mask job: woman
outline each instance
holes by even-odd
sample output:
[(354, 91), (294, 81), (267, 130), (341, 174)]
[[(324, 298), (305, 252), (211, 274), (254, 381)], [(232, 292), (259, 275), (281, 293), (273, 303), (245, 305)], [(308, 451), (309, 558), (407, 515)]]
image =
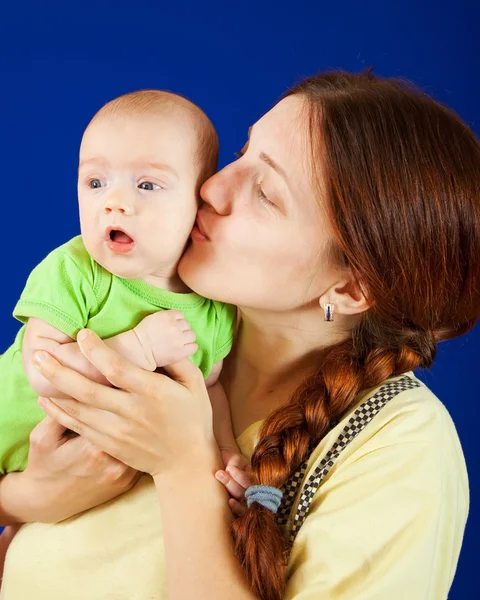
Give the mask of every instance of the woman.
[[(268, 488), (248, 488), (249, 508), (234, 523), (235, 550), (229, 528), (229, 510), (224, 488), (212, 477), (221, 464), (212, 431), (210, 405), (200, 373), (188, 360), (169, 367), (170, 377), (141, 371), (111, 352), (92, 332), (79, 342), (85, 355), (115, 386), (110, 388), (88, 381), (44, 354), (35, 358), (43, 375), (72, 399), (39, 400), (50, 418), (35, 432), (27, 472), (6, 476), (0, 485), (2, 522), (62, 519), (113, 497), (131, 487), (135, 474), (121, 465), (146, 473), (130, 492), (58, 525), (35, 523), (22, 527), (12, 544), (7, 559), (1, 600), (25, 598), (161, 598), (300, 599), (327, 598), (439, 600), (446, 597), (454, 574), (468, 510), (468, 481), (456, 430), (442, 404), (411, 372), (433, 364), (437, 342), (470, 331), (480, 314), (480, 144), (457, 116), (405, 83), (363, 75), (333, 73), (306, 79), (254, 125), (240, 158), (204, 183), (196, 229), (179, 269), (183, 279), (196, 292), (238, 305), (241, 318), (235, 348), (224, 364), (223, 382), (229, 398), (234, 430), (243, 453), (252, 460), (253, 481)], [(101, 460), (123, 480), (113, 491), (103, 483), (96, 496), (90, 478), (80, 481), (87, 451), (94, 456), (85, 469), (96, 474), (92, 461)], [(226, 473), (217, 472), (234, 497), (242, 495)], [(64, 426), (80, 433), (81, 438), (59, 442)], [(41, 496), (19, 506), (16, 502), (27, 490)], [(72, 443), (84, 445), (77, 462), (72, 462)], [(89, 449), (89, 442), (115, 457), (116, 461)]]

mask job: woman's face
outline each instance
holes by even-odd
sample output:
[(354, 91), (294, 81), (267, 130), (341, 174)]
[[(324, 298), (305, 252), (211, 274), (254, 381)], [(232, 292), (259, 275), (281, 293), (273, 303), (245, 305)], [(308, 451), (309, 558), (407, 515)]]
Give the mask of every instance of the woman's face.
[(192, 241), (179, 264), (179, 274), (188, 286), (201, 295), (241, 306), (276, 311), (293, 310), (315, 301), (332, 282), (335, 273), (324, 258), (329, 237), (326, 221), (322, 213), (318, 190), (313, 189), (307, 121), (302, 97), (292, 96), (283, 100), (264, 116), (251, 128), (248, 142), (242, 152), (242, 156), (206, 181), (200, 192), (205, 204), (198, 210), (197, 225), (192, 232)]

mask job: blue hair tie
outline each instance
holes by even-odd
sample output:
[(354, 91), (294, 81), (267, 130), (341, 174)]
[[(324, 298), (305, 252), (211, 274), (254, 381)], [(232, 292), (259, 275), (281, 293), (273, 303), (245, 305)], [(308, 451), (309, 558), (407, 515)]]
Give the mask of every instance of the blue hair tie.
[(276, 513), (282, 501), (283, 493), (281, 490), (272, 486), (262, 485), (254, 485), (246, 489), (245, 496), (247, 502), (247, 506), (249, 507), (255, 502), (260, 504), (275, 513)]

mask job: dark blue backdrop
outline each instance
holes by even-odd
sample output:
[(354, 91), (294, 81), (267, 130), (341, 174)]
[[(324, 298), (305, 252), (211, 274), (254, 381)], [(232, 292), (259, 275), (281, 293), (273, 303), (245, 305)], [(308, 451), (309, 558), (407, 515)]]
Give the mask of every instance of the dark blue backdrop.
[[(478, 0), (416, 0), (359, 2), (352, 0), (340, 2), (265, 0), (191, 2), (100, 0), (82, 3), (17, 1), (13, 7), (2, 1), (0, 11), (0, 179), (1, 249), (4, 275), (0, 305), (0, 353), (10, 344), (19, 325), (9, 316), (30, 271), (48, 251), (78, 233), (76, 190), (77, 151), (82, 131), (95, 111), (108, 100), (127, 91), (149, 87), (169, 89), (185, 94), (205, 109), (220, 133), (222, 167), (245, 142), (247, 129), (297, 77), (328, 68), (342, 67), (356, 72), (371, 64), (380, 75), (409, 77), (441, 101), (451, 105), (480, 134), (479, 42), (477, 37)], [(474, 380), (479, 358), (480, 334), (479, 328), (462, 339), (441, 345), (436, 364), (430, 373), (420, 375), (449, 408), (459, 431), (470, 473), (472, 504), (463, 550), (450, 599), (477, 598), (476, 547), (480, 529), (478, 507), (480, 476), (478, 472), (478, 394)]]

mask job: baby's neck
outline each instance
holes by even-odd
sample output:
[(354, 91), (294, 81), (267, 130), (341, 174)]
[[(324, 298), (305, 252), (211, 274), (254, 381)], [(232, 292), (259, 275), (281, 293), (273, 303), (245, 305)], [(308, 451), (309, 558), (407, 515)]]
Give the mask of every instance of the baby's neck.
[(153, 274), (142, 278), (148, 284), (158, 288), (176, 293), (187, 293), (191, 292), (190, 287), (189, 289), (176, 273), (174, 276), (164, 276)]

